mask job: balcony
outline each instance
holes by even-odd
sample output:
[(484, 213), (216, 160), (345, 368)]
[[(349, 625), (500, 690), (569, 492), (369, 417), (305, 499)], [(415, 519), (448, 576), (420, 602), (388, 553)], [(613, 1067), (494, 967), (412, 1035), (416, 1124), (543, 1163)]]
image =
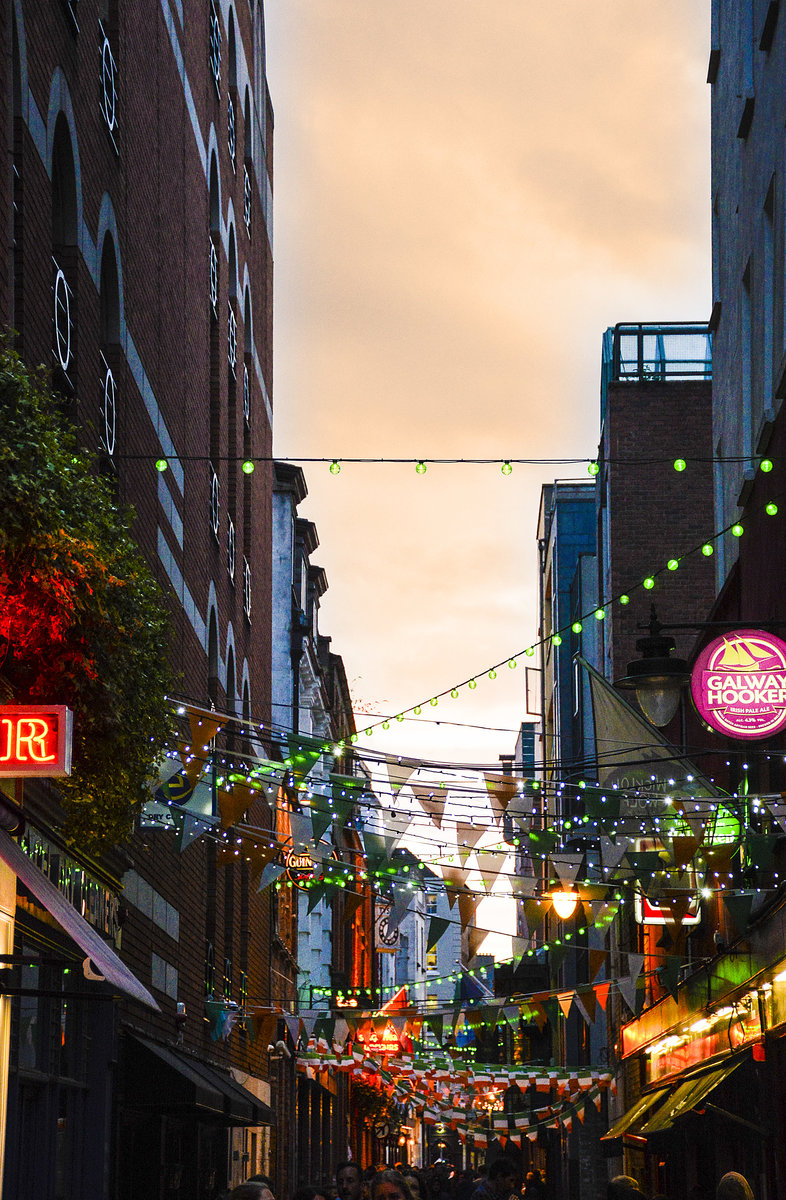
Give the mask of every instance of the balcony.
[(665, 324), (619, 324), (606, 330), (603, 336), (601, 380), (601, 420), (605, 417), (607, 389), (610, 383), (631, 383), (663, 382), (712, 379), (712, 335), (706, 322)]

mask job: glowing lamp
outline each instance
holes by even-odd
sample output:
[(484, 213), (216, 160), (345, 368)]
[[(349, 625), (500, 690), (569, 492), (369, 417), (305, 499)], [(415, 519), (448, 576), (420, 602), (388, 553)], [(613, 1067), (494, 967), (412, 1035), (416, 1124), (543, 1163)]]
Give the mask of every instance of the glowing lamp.
[(565, 920), (569, 919), (574, 913), (576, 909), (578, 901), (578, 894), (574, 891), (559, 890), (551, 893), (550, 897), (552, 901), (553, 907), (560, 919)]

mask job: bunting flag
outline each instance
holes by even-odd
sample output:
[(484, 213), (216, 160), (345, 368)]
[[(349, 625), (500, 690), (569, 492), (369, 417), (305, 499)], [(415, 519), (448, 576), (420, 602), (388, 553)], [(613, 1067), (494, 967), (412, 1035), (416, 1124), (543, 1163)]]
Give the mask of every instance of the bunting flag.
[(552, 866), (560, 882), (570, 887), (574, 885), (578, 876), (584, 857), (583, 853), (562, 853), (551, 857)]
[(448, 796), (448, 791), (434, 787), (412, 784), (412, 791), (421, 806), (437, 828), (441, 828), (445, 806)]
[(525, 900), (522, 906), (523, 914), (529, 933), (533, 935), (542, 924), (545, 918), (547, 910), (547, 906), (535, 900)]
[(469, 873), (466, 869), (450, 865), (440, 865), (443, 880), (446, 886), (447, 896), (450, 908), (452, 909), (459, 894), (459, 889), (466, 888), (466, 883)]
[(456, 822), (456, 835), (457, 849), (462, 865), (465, 866), (467, 859), (483, 836), (486, 831), (481, 827), (477, 827), (473, 824), (464, 822)]
[(575, 998), (576, 1005), (587, 1025), (593, 1024), (596, 1018), (596, 999), (595, 992), (591, 989), (577, 992)]
[(497, 851), (483, 851), (478, 856), (478, 866), (485, 891), (490, 892), (509, 858), (509, 853), (503, 850)]
[(636, 993), (637, 979), (632, 976), (616, 979), (617, 985), (628, 1007), (635, 1016), (636, 1010)]
[(315, 882), (310, 885), (307, 891), (307, 914), (311, 914), (314, 910), (325, 898), (327, 890), (327, 885), (323, 882)]
[(362, 793), (361, 781), (354, 777), (330, 773), (332, 797), (332, 802), (338, 828), (343, 829), (352, 814), (354, 808)]
[(409, 758), (393, 759), (389, 757), (386, 764), (390, 787), (392, 793), (395, 797), (408, 782), (421, 765), (419, 761)]
[(609, 836), (602, 836), (600, 840), (601, 859), (604, 875), (608, 875), (610, 879), (614, 878), (627, 851), (630, 844), (629, 839), (621, 838), (615, 843)]
[(210, 743), (219, 731), (224, 727), (225, 721), (212, 712), (189, 707), (188, 716), (191, 738), (191, 745), (185, 756), (184, 769), (189, 781), (195, 783), (209, 757), (210, 751)]
[(607, 961), (608, 952), (603, 950), (589, 949), (589, 978), (590, 982), (594, 982), (600, 971)]
[(476, 911), (479, 901), (478, 896), (470, 893), (461, 893), (458, 898), (458, 903), (462, 933), (471, 925), (474, 920)]
[(491, 807), (495, 820), (499, 821), (506, 811), (511, 800), (516, 793), (520, 780), (508, 776), (483, 773)]
[(310, 812), (312, 829), (312, 837), (316, 848), (319, 845), (325, 833), (330, 827), (332, 823), (333, 815), (332, 810), (325, 805), (325, 801), (321, 800), (317, 806), (312, 800)]
[(404, 888), (393, 888), (388, 898), (391, 902), (391, 908), (386, 917), (388, 930), (392, 934), (399, 928), (401, 921), (408, 910), (411, 901), (413, 897), (411, 892)]
[(208, 1020), (210, 1036), (213, 1041), (225, 1040), (231, 1032), (237, 1019), (237, 1005), (230, 1001), (223, 1001), (205, 1000), (205, 1014)]
[(564, 945), (551, 944), (548, 951), (551, 970), (555, 972), (559, 971), (568, 953), (568, 947)]
[(527, 835), (531, 856), (538, 856), (544, 858), (550, 854), (559, 842), (559, 834), (547, 829), (534, 829), (528, 831)]
[(559, 992), (556, 998), (563, 1016), (566, 1020), (569, 1016), (575, 994), (573, 991)]
[(628, 952), (627, 956), (629, 972), (634, 981), (638, 979), (643, 967), (645, 956), (642, 954)]
[(468, 942), (468, 960), (470, 961), (476, 957), (479, 952), (481, 947), (487, 936), (487, 931), (474, 926), (469, 929)]
[(189, 813), (178, 811), (172, 813), (173, 822), (176, 830), (175, 848), (180, 854), (204, 833), (211, 824)]
[(444, 1018), (442, 1014), (435, 1014), (433, 1015), (426, 1015), (424, 1019), (426, 1024), (436, 1039), (440, 1046), (442, 1046), (443, 1040), (443, 1028)]
[(256, 794), (253, 789), (240, 785), (235, 785), (231, 791), (221, 789), (217, 790), (217, 801), (220, 814), (220, 828), (225, 829), (239, 823), (253, 802)]
[(363, 903), (364, 898), (362, 894), (348, 890), (343, 892), (344, 900), (344, 923), (351, 924), (354, 920), (356, 913)]
[(257, 887), (257, 892), (262, 892), (279, 878), (285, 871), (283, 864), (276, 862), (269, 862), (263, 867)]
[(183, 768), (179, 764), (171, 763), (175, 770), (167, 770), (166, 778), (162, 777), (155, 789), (153, 798), (159, 803), (169, 806), (175, 805), (180, 806), (187, 803), (193, 793), (195, 782), (190, 779)]
[(743, 891), (735, 893), (729, 893), (724, 890), (722, 896), (725, 907), (737, 931), (741, 934), (745, 932), (750, 918), (755, 892), (751, 891)]
[(370, 870), (377, 870), (389, 862), (401, 838), (401, 834), (394, 835), (365, 826), (362, 835), (366, 858)]
[(432, 915), (430, 919), (427, 940), (426, 950), (427, 952), (436, 946), (440, 939), (451, 923), (449, 919), (440, 917), (436, 915)]
[(695, 855), (700, 845), (699, 839), (694, 836), (674, 836), (671, 840), (671, 851), (675, 866), (681, 870), (685, 868)]
[(776, 843), (779, 839), (779, 835), (773, 834), (760, 834), (748, 829), (745, 836), (745, 845), (747, 854), (753, 866), (761, 870), (766, 870), (771, 867)]
[(608, 980), (596, 985), (594, 989), (596, 1000), (605, 1011), (608, 996), (612, 981)]
[(626, 854), (627, 860), (638, 883), (646, 883), (655, 873), (664, 870), (664, 863), (657, 851), (634, 851), (629, 849)]
[(287, 733), (288, 759), (285, 765), (289, 767), (295, 779), (300, 781), (304, 780), (323, 753), (323, 741), (305, 734), (293, 733)]
[(683, 963), (683, 956), (675, 955), (668, 955), (664, 963), (658, 968), (657, 973), (664, 988), (668, 991), (676, 1001), (678, 997), (678, 988), (681, 968)]
[(621, 799), (619, 793), (610, 788), (606, 790), (599, 788), (587, 788), (582, 794), (587, 814), (605, 830), (611, 829), (619, 819), (621, 808)]
[(309, 813), (292, 808), (286, 812), (288, 818), (291, 831), (293, 848), (295, 853), (299, 853), (305, 848), (311, 852), (313, 845), (313, 833), (311, 819)]

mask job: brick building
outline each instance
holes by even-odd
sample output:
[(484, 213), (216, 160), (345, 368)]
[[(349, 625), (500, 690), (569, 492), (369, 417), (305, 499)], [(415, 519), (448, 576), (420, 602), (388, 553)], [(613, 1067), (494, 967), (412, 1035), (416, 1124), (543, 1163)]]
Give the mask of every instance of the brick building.
[[(266, 84), (262, 0), (120, 4), (115, 0), (9, 0), (0, 29), (5, 85), (0, 94), (7, 168), (0, 176), (0, 202), (7, 250), (0, 256), (0, 322), (15, 331), (16, 345), (27, 364), (43, 364), (121, 501), (135, 509), (134, 534), (159, 581), (173, 619), (172, 657), (185, 719), (213, 709), (220, 723), (211, 747), (250, 759), (272, 753), (265, 731), (270, 723), (272, 434), (272, 112)], [(215, 1038), (204, 1000), (288, 1012), (295, 999), (294, 920), (274, 890), (260, 892), (248, 863), (223, 865), (214, 837), (202, 837), (179, 854), (171, 828), (148, 822), (123, 854), (94, 863), (63, 847), (52, 794), (26, 788), (23, 800), (40, 861), (70, 863), (125, 916), (113, 932), (122, 957), (159, 1004), (159, 1013), (111, 996), (103, 984), (67, 988), (67, 969), (84, 957), (19, 886), (14, 954), (27, 958), (17, 978), (28, 993), (13, 1000), (4, 1195), (210, 1198), (256, 1169), (270, 1172), (281, 1195), (289, 1189), (293, 1165), (294, 1062), (282, 1054), (274, 1059), (241, 1021), (228, 1038)], [(248, 822), (270, 829), (272, 810), (258, 798), (248, 807)], [(283, 1016), (271, 1039), (293, 1047)], [(256, 470), (246, 474), (240, 464), (257, 456)]]

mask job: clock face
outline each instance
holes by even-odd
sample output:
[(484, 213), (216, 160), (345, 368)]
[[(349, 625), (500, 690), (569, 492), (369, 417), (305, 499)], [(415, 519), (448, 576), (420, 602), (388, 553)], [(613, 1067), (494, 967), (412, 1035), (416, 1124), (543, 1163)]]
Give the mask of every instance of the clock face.
[(378, 897), (376, 903), (376, 944), (378, 949), (394, 949), (398, 947), (399, 941), (399, 927), (390, 928), (389, 919), (392, 909), (392, 902)]

